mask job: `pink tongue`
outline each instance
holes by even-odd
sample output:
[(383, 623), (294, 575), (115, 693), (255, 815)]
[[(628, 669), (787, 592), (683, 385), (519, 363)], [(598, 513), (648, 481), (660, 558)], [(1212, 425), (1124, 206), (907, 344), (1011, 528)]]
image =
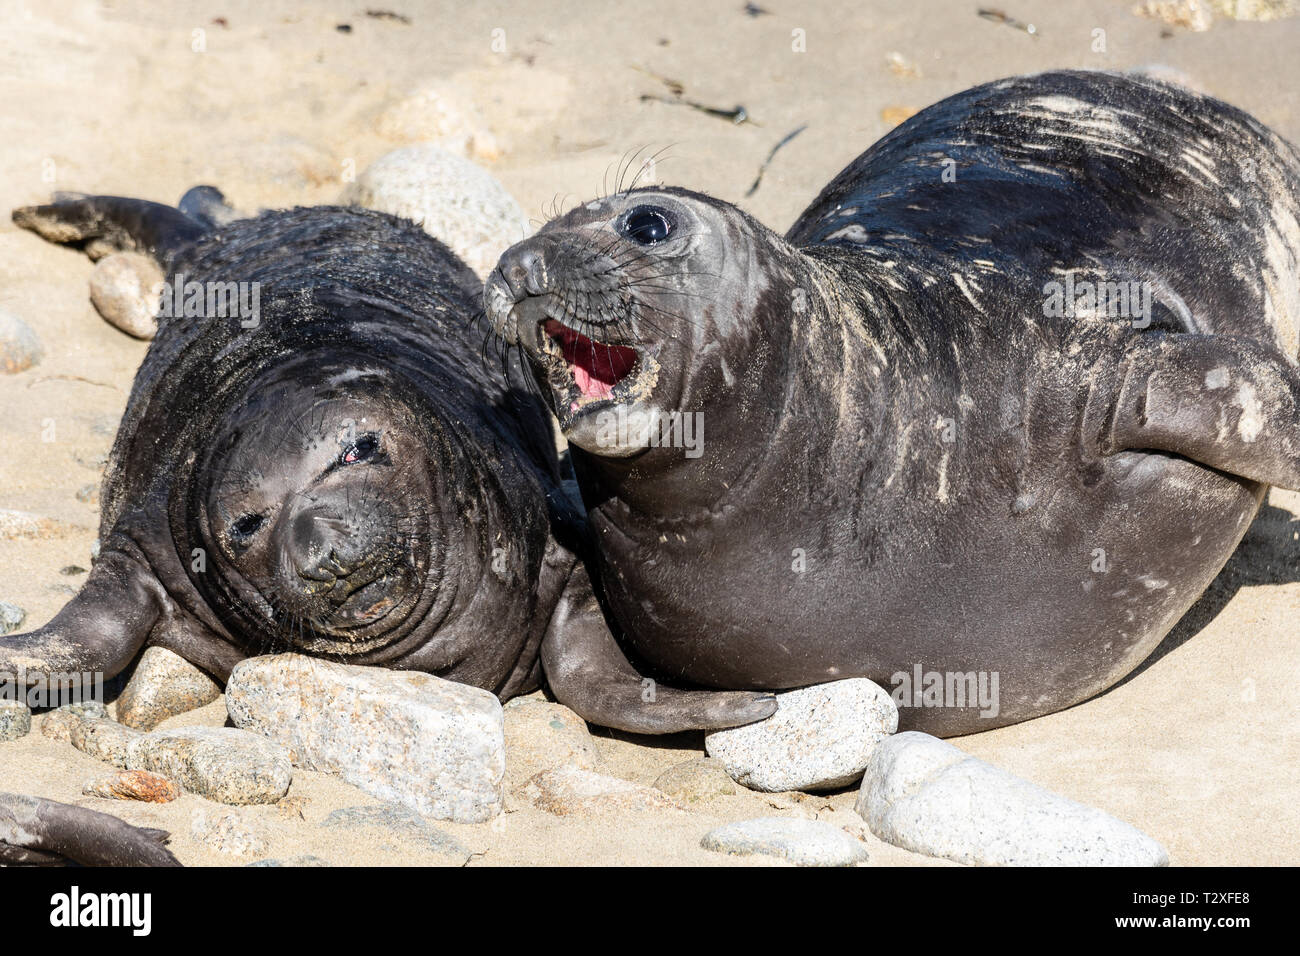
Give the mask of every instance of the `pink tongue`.
[(573, 365), (572, 370), (576, 384), (584, 397), (605, 397), (612, 393), (612, 384), (593, 377), (591, 373), (581, 365)]

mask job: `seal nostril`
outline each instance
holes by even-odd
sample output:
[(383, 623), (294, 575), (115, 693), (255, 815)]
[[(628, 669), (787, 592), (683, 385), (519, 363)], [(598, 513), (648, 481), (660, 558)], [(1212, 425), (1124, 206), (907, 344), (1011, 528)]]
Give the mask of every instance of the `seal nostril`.
[(531, 248), (518, 249), (511, 257), (509, 261), (502, 264), (500, 271), (515, 300), (519, 301), (529, 295), (539, 295), (545, 293), (545, 269), (541, 255)]

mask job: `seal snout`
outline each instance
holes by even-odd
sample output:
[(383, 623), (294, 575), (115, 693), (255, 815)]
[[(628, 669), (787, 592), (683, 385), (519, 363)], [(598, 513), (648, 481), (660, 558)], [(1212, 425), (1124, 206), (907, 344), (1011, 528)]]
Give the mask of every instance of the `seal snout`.
[(328, 503), (317, 502), (303, 508), (289, 518), (281, 544), (280, 595), (282, 607), (317, 626), (329, 628), (374, 622), (396, 604), (401, 590), (402, 570), (394, 565), (395, 550), (388, 536), (377, 532), (393, 523), (378, 515), (350, 515)]

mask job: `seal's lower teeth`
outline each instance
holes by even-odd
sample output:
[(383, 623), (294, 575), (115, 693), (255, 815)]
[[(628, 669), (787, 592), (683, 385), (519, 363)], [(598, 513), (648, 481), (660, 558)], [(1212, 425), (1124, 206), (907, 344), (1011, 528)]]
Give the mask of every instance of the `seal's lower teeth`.
[(548, 320), (544, 325), (544, 332), (558, 344), (565, 362), (582, 396), (593, 399), (610, 397), (615, 386), (632, 372), (637, 363), (637, 353), (633, 348), (597, 342), (553, 320)]

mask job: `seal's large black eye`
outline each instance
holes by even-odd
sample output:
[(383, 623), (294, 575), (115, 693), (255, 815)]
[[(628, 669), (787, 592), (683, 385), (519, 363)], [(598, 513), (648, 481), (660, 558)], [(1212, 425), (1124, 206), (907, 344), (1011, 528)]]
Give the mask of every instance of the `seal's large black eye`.
[(235, 538), (247, 539), (257, 532), (263, 524), (264, 519), (261, 515), (249, 513), (242, 516), (232, 524), (230, 530)]
[(669, 211), (660, 207), (650, 206), (641, 206), (633, 209), (623, 219), (620, 231), (627, 238), (640, 244), (650, 245), (665, 240), (674, 229), (674, 219)]
[(371, 434), (365, 434), (356, 439), (352, 444), (346, 445), (340, 458), (342, 464), (354, 464), (366, 460), (373, 456), (379, 447), (379, 439), (377, 435)]

